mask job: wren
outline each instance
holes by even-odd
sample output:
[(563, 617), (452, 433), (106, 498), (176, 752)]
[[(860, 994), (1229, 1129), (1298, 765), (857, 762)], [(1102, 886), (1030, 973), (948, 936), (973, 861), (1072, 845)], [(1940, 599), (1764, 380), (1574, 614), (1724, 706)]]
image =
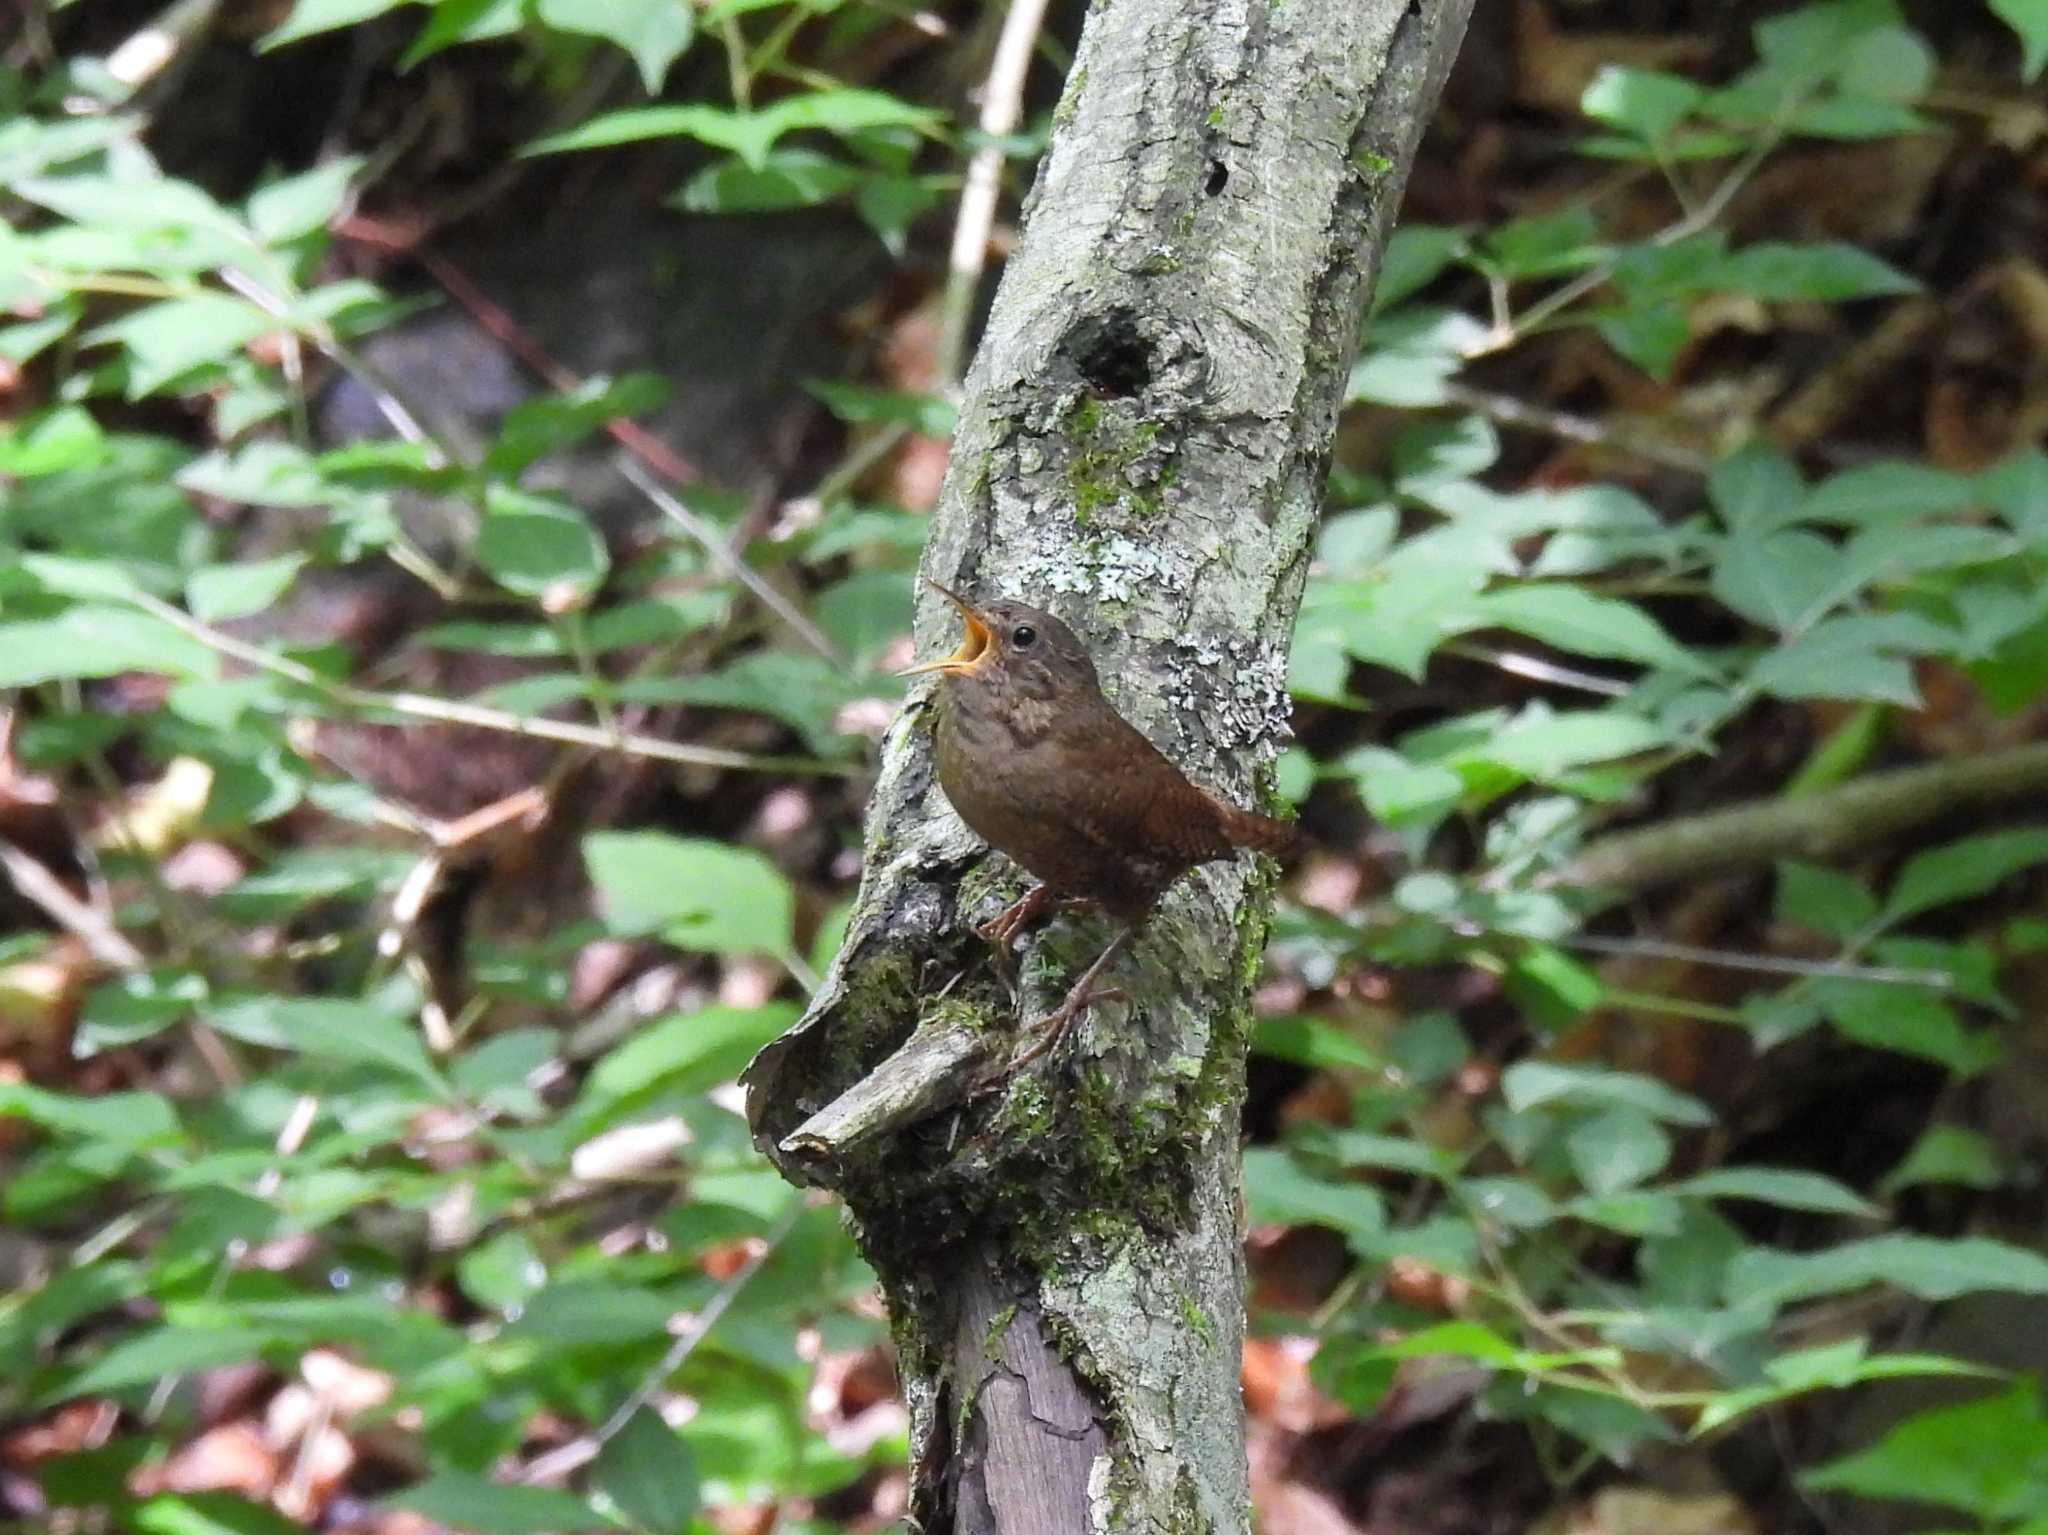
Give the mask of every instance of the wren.
[(1009, 855), (1039, 882), (1024, 897), (979, 929), (1007, 970), (1016, 936), (1054, 905), (1099, 907), (1122, 925), (1117, 935), (1075, 983), (1058, 1009), (1034, 1026), (1039, 1039), (1010, 1065), (1017, 1070), (1054, 1046), (1092, 1001), (1116, 994), (1094, 988), (1104, 969), (1144, 925), (1165, 891), (1189, 869), (1248, 849), (1282, 856), (1297, 844), (1291, 825), (1229, 804), (1197, 786), (1107, 701), (1090, 654), (1066, 625), (1048, 613), (1010, 599), (979, 606), (932, 582), (959, 610), (966, 633), (953, 655), (909, 668), (904, 674), (940, 673), (935, 733), (936, 777), (961, 820), (995, 848)]

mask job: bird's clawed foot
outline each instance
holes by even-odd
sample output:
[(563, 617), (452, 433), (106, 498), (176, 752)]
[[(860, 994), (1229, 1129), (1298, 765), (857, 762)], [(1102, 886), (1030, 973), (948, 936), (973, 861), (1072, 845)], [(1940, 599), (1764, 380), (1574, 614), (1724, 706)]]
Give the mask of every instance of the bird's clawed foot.
[(1019, 936), (1051, 910), (1069, 913), (1088, 909), (1092, 903), (1084, 899), (1057, 897), (1048, 886), (1040, 883), (996, 916), (976, 927), (974, 932), (992, 945), (998, 970), (1014, 992), (1017, 980), (1014, 948)]
[(1099, 976), (1132, 936), (1132, 929), (1126, 928), (1118, 934), (1070, 989), (1060, 1007), (1031, 1027), (1037, 1037), (1009, 1063), (1008, 1072), (1013, 1073), (1029, 1065), (1058, 1046), (1081, 1015), (1096, 1002), (1122, 999), (1125, 994), (1121, 989), (1097, 987)]
[(995, 947), (999, 963), (1008, 966), (1011, 949), (1018, 934), (1035, 921), (1055, 902), (1050, 888), (1041, 883), (1036, 885), (1021, 898), (996, 916), (976, 927), (976, 933)]

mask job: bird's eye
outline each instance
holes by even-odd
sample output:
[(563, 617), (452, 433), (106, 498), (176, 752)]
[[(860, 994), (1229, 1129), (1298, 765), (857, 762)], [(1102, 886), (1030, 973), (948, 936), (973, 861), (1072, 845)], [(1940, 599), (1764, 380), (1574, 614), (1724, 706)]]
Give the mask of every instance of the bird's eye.
[(1020, 625), (1013, 630), (1011, 637), (1013, 645), (1020, 650), (1028, 648), (1037, 640), (1037, 631), (1029, 625)]

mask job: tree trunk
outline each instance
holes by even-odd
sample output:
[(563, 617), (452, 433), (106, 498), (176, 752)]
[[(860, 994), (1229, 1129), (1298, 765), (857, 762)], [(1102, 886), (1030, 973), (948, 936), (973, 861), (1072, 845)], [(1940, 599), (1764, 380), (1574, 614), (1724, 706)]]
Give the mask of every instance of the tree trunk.
[[(1265, 936), (1271, 868), (1248, 861), (1207, 866), (1181, 882), (1113, 973), (1127, 1000), (1094, 1006), (1062, 1054), (971, 1095), (1110, 933), (1096, 921), (1057, 919), (1025, 944), (1021, 996), (1011, 998), (972, 929), (1023, 889), (1020, 871), (965, 830), (932, 782), (928, 715), (914, 701), (889, 734), (867, 828), (865, 876), (844, 946), (805, 1018), (749, 1068), (750, 1113), (760, 1145), (793, 1180), (839, 1189), (890, 1302), (912, 1428), (913, 1513), (925, 1535), (1244, 1532), (1249, 1526), (1239, 1369), (1244, 1307), (1238, 1145), (1250, 987)], [(1310, 554), (1331, 437), (1366, 299), (1419, 135), (1462, 35), (1470, 0), (1102, 0), (1091, 9), (1050, 143), (968, 384), (924, 569), (972, 596), (1014, 595), (1059, 612), (1093, 649), (1113, 702), (1193, 776), (1241, 803), (1287, 734), (1286, 649)], [(952, 610), (920, 594), (920, 654), (952, 648)]]

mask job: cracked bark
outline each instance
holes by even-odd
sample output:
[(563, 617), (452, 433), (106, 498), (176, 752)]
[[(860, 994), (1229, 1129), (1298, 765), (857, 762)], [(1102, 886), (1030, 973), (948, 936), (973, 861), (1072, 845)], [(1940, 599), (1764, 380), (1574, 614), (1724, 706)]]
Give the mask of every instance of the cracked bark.
[[(1007, 994), (972, 928), (1022, 889), (1020, 872), (969, 834), (932, 784), (928, 718), (915, 700), (890, 731), (867, 824), (865, 875), (845, 944), (805, 1017), (746, 1074), (756, 1140), (792, 1180), (838, 1189), (890, 1303), (912, 1431), (912, 1511), (925, 1535), (1078, 1535), (1082, 1531), (1245, 1532), (1249, 1523), (1239, 1371), (1243, 1317), (1238, 1131), (1249, 985), (1264, 937), (1270, 871), (1248, 860), (1203, 868), (1176, 887), (1113, 976), (1126, 1000), (1094, 1007), (1054, 1069), (1042, 1064), (977, 1097), (968, 1088), (1108, 936), (1101, 924), (1061, 917), (1025, 943), (1021, 996)], [(1366, 298), (1419, 135), (1461, 38), (1472, 0), (1109, 0), (1094, 7), (968, 384), (924, 570), (968, 594), (1017, 596), (1058, 611), (1092, 647), (1114, 703), (1198, 779), (1243, 803), (1286, 732), (1286, 650), (1314, 533), (1331, 435)], [(951, 647), (949, 609), (920, 593), (920, 653)]]

